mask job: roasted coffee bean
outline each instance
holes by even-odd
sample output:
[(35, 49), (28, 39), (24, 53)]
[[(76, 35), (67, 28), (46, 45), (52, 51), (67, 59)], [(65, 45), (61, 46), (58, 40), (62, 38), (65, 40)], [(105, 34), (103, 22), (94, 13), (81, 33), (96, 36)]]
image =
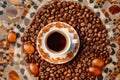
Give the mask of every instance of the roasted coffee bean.
[(96, 29), (95, 27), (94, 32), (97, 33), (98, 31), (97, 27)]
[[(91, 65), (104, 66), (112, 60), (110, 59), (108, 49), (107, 47), (110, 43), (108, 39), (108, 36), (107, 31), (105, 27), (101, 21), (99, 17), (97, 17), (95, 13), (84, 5), (77, 2), (71, 1), (66, 1), (54, 0), (51, 2), (41, 7), (36, 14), (32, 22), (29, 27), (25, 32), (21, 40), (24, 43), (32, 43), (30, 44), (34, 47), (34, 51), (30, 52), (30, 54), (25, 54), (25, 58), (24, 58), (27, 63), (33, 63), (33, 62), (37, 64), (39, 69), (38, 74), (39, 80), (57, 80), (55, 79), (62, 80), (86, 80), (95, 80), (96, 76), (98, 76), (100, 73), (101, 75), (101, 70), (97, 68), (93, 68), (93, 66), (91, 71), (90, 67), (91, 69)], [(41, 58), (36, 48), (36, 39), (41, 29), (42, 28), (49, 23), (53, 22), (57, 22), (55, 21), (61, 21), (66, 23), (70, 25), (76, 29), (80, 36), (80, 40), (81, 44), (80, 49), (75, 58), (69, 62), (64, 64), (56, 65), (58, 64), (52, 64), (47, 62)], [(98, 57), (104, 60), (104, 65), (101, 62), (101, 65), (98, 65), (95, 61), (94, 63), (94, 59), (98, 58)], [(95, 76), (91, 76), (88, 72), (92, 73)], [(95, 71), (97, 70), (98, 72)]]
[(91, 34), (92, 32), (91, 28), (90, 30), (89, 28), (88, 33)]

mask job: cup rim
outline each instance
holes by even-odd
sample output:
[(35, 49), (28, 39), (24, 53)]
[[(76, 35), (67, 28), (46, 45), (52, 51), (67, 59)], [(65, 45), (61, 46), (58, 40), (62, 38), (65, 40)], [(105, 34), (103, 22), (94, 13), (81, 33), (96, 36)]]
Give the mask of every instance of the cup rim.
[[(50, 53), (56, 54), (60, 55), (58, 54), (64, 54), (69, 50), (71, 43), (70, 36), (64, 32), (60, 30), (56, 29), (56, 30), (49, 31), (46, 36), (44, 41), (45, 45), (45, 46), (48, 50)], [(53, 33), (56, 32), (57, 32), (64, 36), (66, 40), (66, 44), (64, 48), (62, 50), (58, 51), (58, 52), (51, 49), (47, 46), (47, 42), (48, 36), (49, 36)]]

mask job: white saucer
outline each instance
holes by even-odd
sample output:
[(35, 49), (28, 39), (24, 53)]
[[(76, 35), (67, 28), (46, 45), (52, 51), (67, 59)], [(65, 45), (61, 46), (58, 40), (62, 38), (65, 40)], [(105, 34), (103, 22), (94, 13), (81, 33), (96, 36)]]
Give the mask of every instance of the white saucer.
[[(62, 64), (67, 62), (73, 59), (77, 53), (79, 49), (80, 45), (80, 41), (78, 33), (76, 32), (74, 28), (66, 23), (60, 22), (54, 22), (52, 23), (51, 23), (42, 28), (38, 35), (37, 39), (36, 43), (37, 41), (36, 45), (37, 43), (37, 49), (42, 58), (48, 62), (55, 64)], [(72, 42), (73, 39), (75, 39), (79, 42), (75, 43), (73, 43), (75, 42), (71, 43), (70, 47), (66, 53), (62, 54), (61, 53), (59, 54), (52, 53), (48, 51), (48, 50), (45, 46), (45, 44), (43, 44), (45, 41), (45, 36), (51, 31), (54, 30), (59, 30), (64, 32), (69, 35), (69, 36)]]

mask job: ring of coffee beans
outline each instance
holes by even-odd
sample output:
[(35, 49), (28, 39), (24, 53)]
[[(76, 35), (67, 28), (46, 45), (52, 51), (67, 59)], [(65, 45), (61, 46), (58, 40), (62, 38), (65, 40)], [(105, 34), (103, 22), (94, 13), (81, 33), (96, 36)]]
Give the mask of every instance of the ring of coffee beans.
[[(35, 51), (32, 55), (26, 54), (24, 58), (27, 63), (35, 63), (38, 65), (39, 69), (39, 74), (36, 76), (39, 77), (39, 80), (43, 79), (54, 80), (58, 79), (62, 80), (66, 79), (67, 80), (75, 79), (76, 80), (95, 80), (96, 76), (92, 76), (88, 73), (88, 69), (91, 65), (92, 67), (92, 60), (96, 58), (100, 58), (104, 60), (106, 65), (109, 61), (110, 60), (109, 53), (107, 46), (109, 43), (107, 32), (107, 31), (104, 26), (99, 17), (97, 17), (95, 13), (87, 7), (77, 2), (67, 1), (57, 1), (55, 0), (44, 6), (40, 8), (32, 22), (29, 28), (27, 29), (22, 38), (22, 42), (24, 43), (28, 42), (32, 44), (35, 48)], [(81, 44), (80, 49), (75, 58), (71, 61), (65, 64), (57, 65), (52, 64), (45, 61), (40, 57), (38, 52), (36, 48), (36, 42), (37, 36), (42, 27), (52, 22), (56, 22), (57, 21), (65, 22), (74, 27), (79, 34), (80, 34)]]

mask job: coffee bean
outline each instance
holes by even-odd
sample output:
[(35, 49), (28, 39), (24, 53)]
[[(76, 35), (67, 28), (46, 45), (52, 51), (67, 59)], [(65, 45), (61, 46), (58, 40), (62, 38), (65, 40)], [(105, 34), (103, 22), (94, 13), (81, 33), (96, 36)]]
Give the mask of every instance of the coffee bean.
[(102, 35), (100, 31), (98, 34), (98, 37), (101, 37)]
[(79, 29), (83, 32), (85, 31), (85, 28), (83, 28)]
[(66, 72), (65, 70), (64, 75), (67, 75), (67, 71)]
[(65, 75), (68, 77), (69, 77), (72, 75), (70, 74)]
[(92, 25), (92, 29), (95, 29), (95, 25)]
[(97, 33), (98, 31), (97, 27), (96, 29), (95, 27), (94, 32)]
[(50, 71), (50, 68), (47, 68), (46, 71)]
[(91, 28), (90, 30), (89, 28), (88, 33), (90, 33), (91, 35), (92, 32)]
[(79, 25), (84, 26), (85, 26), (85, 23), (82, 23)]

